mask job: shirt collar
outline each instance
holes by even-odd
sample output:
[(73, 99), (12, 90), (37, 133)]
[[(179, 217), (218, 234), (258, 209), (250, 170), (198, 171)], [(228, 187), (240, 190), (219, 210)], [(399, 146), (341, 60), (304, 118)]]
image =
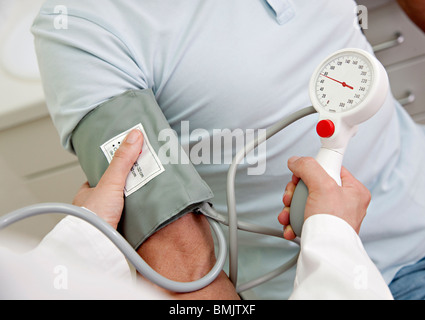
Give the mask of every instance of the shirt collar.
[(281, 25), (285, 24), (294, 18), (295, 14), (295, 9), (293, 4), (291, 0), (265, 0), (268, 4), (273, 10), (276, 16), (276, 18), (277, 22)]

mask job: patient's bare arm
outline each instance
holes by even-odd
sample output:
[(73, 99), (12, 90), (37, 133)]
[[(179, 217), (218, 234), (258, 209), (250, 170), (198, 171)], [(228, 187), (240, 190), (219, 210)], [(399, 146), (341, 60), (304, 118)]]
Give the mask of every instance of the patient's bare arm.
[[(158, 231), (142, 244), (138, 251), (141, 256), (151, 267), (162, 275), (172, 280), (186, 282), (198, 280), (209, 272), (215, 264), (214, 244), (209, 224), (207, 220), (204, 216), (195, 214), (188, 214), (178, 220)], [(197, 292), (182, 294), (170, 293), (175, 299), (212, 299), (216, 300), (220, 299), (228, 300), (239, 299), (234, 287), (223, 271), (218, 278), (209, 286)]]
[(398, 3), (414, 23), (425, 32), (425, 0), (398, 0)]

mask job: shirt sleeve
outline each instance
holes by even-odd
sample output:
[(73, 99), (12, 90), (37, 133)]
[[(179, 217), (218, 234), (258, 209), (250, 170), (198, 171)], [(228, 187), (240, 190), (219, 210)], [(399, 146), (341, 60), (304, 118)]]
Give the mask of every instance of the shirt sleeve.
[(391, 293), (382, 276), (366, 252), (358, 235), (345, 221), (337, 217), (329, 215), (315, 215), (306, 220), (303, 229), (303, 236), (301, 240), (301, 252), (298, 263), (293, 293), (290, 299), (317, 300), (350, 300), (354, 299), (367, 300), (381, 300), (392, 299)]
[(72, 5), (66, 7), (66, 13), (59, 11), (53, 1), (49, 1), (41, 10), (33, 25), (32, 30), (35, 37), (35, 44), (47, 105), (53, 121), (59, 133), (62, 145), (69, 151), (73, 151), (70, 141), (72, 132), (82, 118), (100, 104), (126, 91), (133, 89), (144, 89), (148, 88), (146, 77), (141, 67), (134, 57), (134, 53), (124, 40), (122, 35), (94, 12), (84, 12), (80, 10), (73, 10)]

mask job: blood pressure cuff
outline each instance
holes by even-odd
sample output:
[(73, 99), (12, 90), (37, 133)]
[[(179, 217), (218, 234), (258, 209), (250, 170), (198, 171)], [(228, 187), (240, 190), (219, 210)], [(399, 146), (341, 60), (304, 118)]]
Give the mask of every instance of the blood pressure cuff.
[[(163, 130), (172, 131), (151, 90), (142, 90), (140, 91), (129, 91), (100, 105), (84, 117), (74, 131), (72, 137), (72, 144), (82, 168), (86, 175), (90, 186), (96, 186), (110, 163), (101, 148), (105, 143), (134, 127), (141, 124), (146, 134), (144, 149), (148, 138), (150, 146), (157, 155), (164, 144), (177, 143), (173, 148), (168, 145), (166, 149), (183, 151), (176, 136), (174, 141), (158, 141), (159, 133)], [(136, 250), (149, 236), (187, 213), (192, 212), (201, 204), (213, 198), (213, 193), (189, 161), (161, 161), (164, 170), (136, 191), (125, 197), (125, 204), (122, 218), (119, 225), (119, 231)]]

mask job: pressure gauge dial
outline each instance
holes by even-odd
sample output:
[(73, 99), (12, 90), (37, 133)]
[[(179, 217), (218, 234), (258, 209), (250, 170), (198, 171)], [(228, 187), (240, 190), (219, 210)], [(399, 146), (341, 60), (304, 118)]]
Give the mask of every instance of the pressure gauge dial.
[(350, 52), (333, 57), (325, 63), (322, 70), (318, 73), (316, 81), (316, 96), (322, 108), (330, 112), (344, 112), (354, 108), (365, 99), (373, 82), (373, 69), (368, 61), (362, 56), (353, 52)]
[(345, 118), (352, 121), (352, 125), (359, 124), (373, 116), (378, 111), (387, 95), (388, 87), (388, 77), (381, 63), (373, 56), (364, 50), (356, 49), (345, 49), (336, 52), (322, 62), (318, 67), (311, 78), (310, 87), (310, 97), (315, 108), (324, 118)]

